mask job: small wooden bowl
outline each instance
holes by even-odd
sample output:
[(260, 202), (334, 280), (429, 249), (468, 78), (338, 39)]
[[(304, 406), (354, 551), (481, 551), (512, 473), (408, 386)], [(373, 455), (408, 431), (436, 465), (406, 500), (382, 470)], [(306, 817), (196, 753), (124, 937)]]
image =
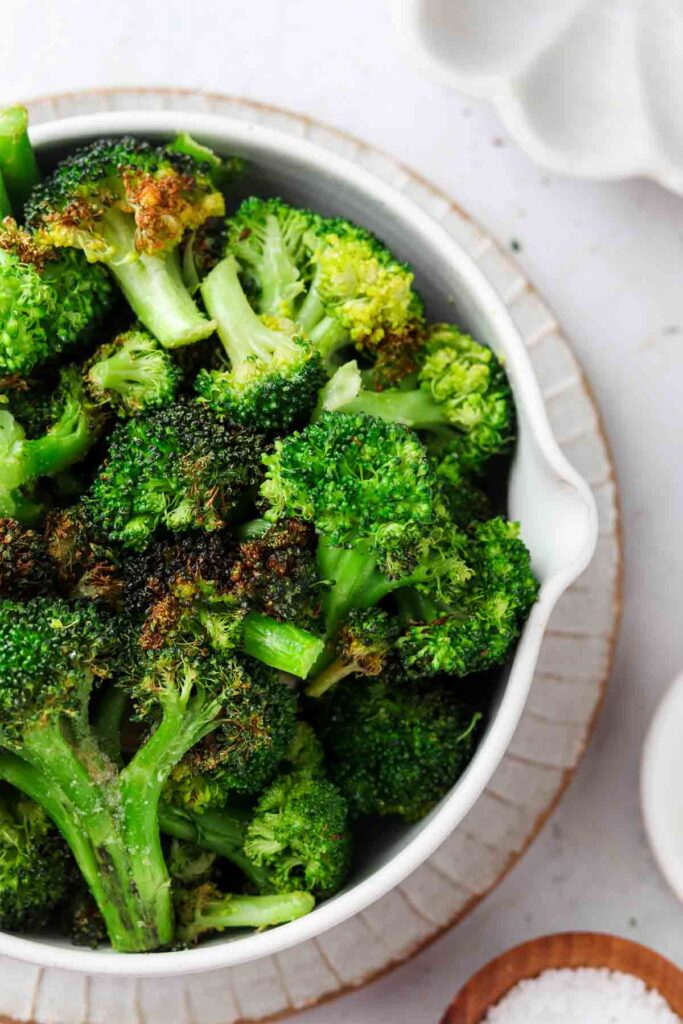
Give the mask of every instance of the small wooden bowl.
[(645, 946), (608, 934), (584, 932), (570, 932), (541, 937), (515, 947), (492, 961), (475, 974), (460, 991), (442, 1019), (441, 1024), (481, 1024), (489, 1009), (520, 981), (538, 976), (545, 969), (587, 967), (608, 969), (634, 975), (642, 979), (648, 987), (660, 993), (674, 1011), (683, 1018), (683, 972), (671, 962)]

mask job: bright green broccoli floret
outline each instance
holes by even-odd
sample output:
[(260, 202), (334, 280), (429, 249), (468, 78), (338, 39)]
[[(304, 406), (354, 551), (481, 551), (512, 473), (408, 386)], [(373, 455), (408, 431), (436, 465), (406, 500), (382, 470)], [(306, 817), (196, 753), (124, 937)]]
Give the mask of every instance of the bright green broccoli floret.
[(168, 354), (149, 333), (139, 330), (131, 330), (119, 336), (111, 342), (99, 348), (88, 364), (87, 382), (90, 393), (94, 400), (109, 402), (121, 416), (133, 416), (148, 410), (167, 406), (172, 403), (180, 380), (180, 372)]
[(250, 198), (228, 222), (228, 251), (235, 256), (242, 270), (246, 285), (261, 313), (292, 318), (328, 363), (339, 349), (350, 344), (373, 352), (393, 338), (410, 336), (423, 321), (422, 303), (413, 288), (413, 272), (399, 261), (370, 233), (347, 221), (323, 218), (308, 211), (291, 207), (279, 200)]
[(20, 230), (12, 219), (6, 218), (0, 225), (0, 375), (20, 374), (25, 377), (38, 365), (59, 355), (93, 332), (112, 303), (112, 287), (106, 272), (100, 267), (90, 265), (80, 253), (68, 251), (61, 253), (40, 243), (26, 231)]
[(7, 930), (22, 930), (43, 925), (54, 909), (65, 896), (67, 887), (68, 865), (67, 851), (52, 823), (40, 806), (10, 787), (3, 784), (0, 789), (0, 928)]
[(480, 471), (488, 458), (509, 448), (514, 432), (514, 415), (511, 391), (503, 367), (492, 351), (450, 325), (437, 323), (428, 330), (424, 346), (419, 350), (417, 382), (413, 388), (400, 387), (377, 391), (360, 388), (360, 374), (357, 379), (358, 389), (355, 393), (348, 386), (346, 396), (330, 386), (327, 409), (334, 400), (334, 408), (350, 413), (362, 413), (401, 423), (418, 430), (453, 435), (451, 448), (463, 468), (469, 471)]
[(433, 592), (452, 594), (470, 574), (461, 557), (462, 537), (449, 524), (439, 521), (436, 510), (434, 478), (425, 451), (415, 434), (402, 426), (365, 416), (327, 413), (303, 431), (276, 441), (274, 454), (263, 456), (268, 471), (260, 492), (269, 506), (266, 517), (299, 516), (314, 523), (319, 535), (317, 555), (320, 577), (331, 585), (322, 599), (328, 639), (333, 640), (336, 631), (352, 609), (372, 607), (394, 590), (411, 585)]
[(280, 776), (264, 793), (258, 803), (246, 831), (244, 852), (253, 863), (264, 871), (268, 885), (277, 892), (286, 892), (293, 887), (300, 887), (321, 897), (332, 895), (341, 888), (348, 874), (351, 850), (347, 803), (334, 784), (325, 779), (295, 772)]
[(230, 894), (222, 892), (209, 882), (194, 889), (179, 889), (175, 896), (175, 903), (178, 920), (177, 940), (186, 945), (193, 945), (204, 935), (223, 931), (230, 928), (263, 928), (290, 922), (310, 912), (316, 904), (313, 896), (306, 892), (293, 891), (283, 894), (259, 896)]
[(43, 436), (28, 440), (22, 426), (7, 409), (0, 409), (0, 515), (17, 519), (30, 524), (36, 521), (42, 509), (32, 492), (33, 485), (42, 477), (52, 476), (83, 459), (98, 436), (100, 423), (85, 398), (82, 382), (77, 371), (70, 368), (62, 372), (60, 386), (54, 398), (55, 418), (52, 426)]
[(202, 283), (201, 291), (207, 310), (217, 323), (218, 332), (230, 362), (230, 369), (218, 371), (201, 371), (197, 379), (197, 390), (215, 411), (233, 422), (249, 425), (257, 424), (265, 429), (284, 429), (307, 418), (317, 399), (317, 393), (327, 377), (319, 356), (290, 321), (274, 317), (262, 318), (252, 309), (240, 283), (237, 260), (229, 255), (212, 270)]
[(380, 679), (361, 686), (340, 686), (323, 705), (321, 735), (329, 757), (330, 774), (348, 801), (352, 814), (397, 814), (409, 821), (419, 820), (444, 795), (466, 768), (474, 752), (479, 714), (459, 700), (447, 683), (432, 684), (427, 688)]
[(23, 106), (14, 105), (0, 112), (0, 172), (9, 200), (19, 214), (27, 198), (39, 179), (39, 171), (33, 149), (28, 134), (28, 112)]
[(196, 402), (181, 401), (168, 408), (119, 424), (112, 433), (108, 457), (85, 502), (93, 519), (109, 537), (127, 547), (140, 550), (146, 547), (157, 528), (164, 526), (173, 531), (199, 530), (212, 531), (222, 528), (239, 501), (258, 483), (263, 439), (257, 434), (222, 423), (205, 407)]
[(532, 572), (529, 553), (519, 535), (519, 525), (498, 517), (476, 525), (464, 556), (472, 572), (456, 602), (418, 602), (417, 615), (410, 601), (406, 604), (409, 619), (427, 620), (410, 623), (405, 633), (398, 641), (398, 651), (405, 665), (413, 675), (430, 675), (442, 672), (457, 676), (484, 670), (502, 662), (520, 633), (523, 624), (538, 594), (538, 584)]
[(90, 262), (101, 262), (108, 266), (139, 319), (165, 347), (174, 348), (208, 337), (216, 326), (201, 315), (182, 280), (178, 248), (184, 235), (225, 210), (223, 198), (213, 185), (209, 166), (188, 155), (128, 138), (99, 140), (71, 154), (33, 193), (27, 207), (27, 221), (41, 241), (53, 246), (81, 248)]

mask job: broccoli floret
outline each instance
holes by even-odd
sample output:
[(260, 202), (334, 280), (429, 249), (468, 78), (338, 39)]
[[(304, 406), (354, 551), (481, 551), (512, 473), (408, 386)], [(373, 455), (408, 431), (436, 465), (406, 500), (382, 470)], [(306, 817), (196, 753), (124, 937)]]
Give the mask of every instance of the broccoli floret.
[(112, 304), (113, 290), (104, 268), (90, 265), (80, 252), (60, 252), (43, 244), (27, 232), (19, 228), (10, 217), (0, 223), (0, 375), (17, 373), (26, 376), (38, 365), (59, 355), (91, 334)]
[(221, 536), (200, 534), (183, 538), (177, 544), (157, 544), (150, 551), (128, 559), (125, 569), (126, 586), (125, 601), (128, 612), (142, 620), (139, 632), (140, 643), (145, 648), (156, 649), (180, 636), (183, 641), (226, 651), (242, 650), (252, 657), (274, 668), (304, 678), (323, 649), (323, 642), (316, 636), (290, 622), (281, 622), (255, 611), (249, 611), (240, 591), (237, 596), (233, 591), (234, 557)]
[(66, 894), (68, 877), (68, 858), (66, 849), (53, 825), (41, 807), (9, 786), (2, 784), (0, 788), (0, 928), (8, 930), (23, 930), (43, 925)]
[(236, 688), (230, 702), (229, 711), (216, 729), (190, 750), (172, 772), (164, 797), (168, 802), (200, 809), (224, 806), (230, 796), (236, 794), (256, 795), (271, 780), (290, 746), (296, 729), (297, 693), (284, 683), (275, 671), (252, 662), (242, 688)]
[(191, 843), (172, 838), (167, 859), (173, 886), (194, 886), (210, 881), (213, 874), (216, 858), (216, 854)]
[(431, 675), (442, 672), (459, 676), (486, 669), (503, 662), (521, 631), (522, 626), (538, 594), (538, 584), (532, 572), (529, 552), (519, 536), (519, 524), (498, 517), (475, 525), (465, 556), (472, 573), (455, 603), (436, 601), (415, 612), (409, 607), (409, 617), (428, 620), (411, 622), (397, 643), (398, 652), (409, 672), (414, 675)]
[(316, 401), (318, 391), (327, 377), (319, 356), (290, 321), (273, 317), (262, 319), (251, 307), (239, 280), (239, 266), (234, 256), (228, 256), (217, 265), (202, 282), (201, 291), (207, 310), (218, 324), (218, 332), (230, 362), (230, 370), (201, 371), (197, 379), (197, 392), (218, 413), (233, 422), (248, 425), (258, 424), (265, 429), (280, 430), (307, 419)]
[(79, 504), (67, 508), (51, 510), (47, 516), (44, 529), (44, 536), (47, 552), (54, 568), (60, 590), (64, 595), (74, 599), (86, 599), (116, 606), (122, 594), (124, 583), (118, 556), (103, 540), (89, 518), (83, 505)]
[(55, 590), (57, 582), (54, 565), (49, 555), (44, 538), (40, 532), (10, 518), (0, 518), (0, 598), (11, 597), (16, 599), (47, 595)]
[(107, 927), (94, 899), (88, 889), (82, 885), (78, 885), (66, 903), (60, 922), (62, 930), (74, 945), (92, 949), (96, 949), (105, 943), (107, 939)]
[(487, 494), (478, 485), (480, 480), (462, 467), (458, 453), (458, 443), (448, 442), (444, 445), (437, 445), (429, 452), (437, 483), (438, 494), (442, 515), (461, 529), (466, 530), (476, 523), (492, 517), (492, 506)]
[(251, 861), (265, 872), (268, 885), (277, 892), (285, 892), (294, 887), (300, 887), (320, 897), (332, 895), (341, 888), (348, 874), (351, 850), (347, 803), (335, 785), (328, 780), (294, 772), (282, 775), (264, 793), (259, 801), (246, 831), (244, 852)]
[(419, 820), (444, 795), (466, 768), (474, 752), (480, 715), (458, 699), (448, 682), (430, 684), (429, 688), (406, 684), (398, 685), (382, 677), (362, 686), (340, 686), (322, 705), (321, 735), (330, 759), (330, 774), (348, 801), (352, 814), (397, 814), (409, 821)]
[(362, 413), (401, 423), (421, 431), (452, 434), (451, 454), (456, 455), (463, 469), (479, 472), (490, 457), (508, 449), (514, 435), (514, 413), (511, 391), (503, 367), (492, 351), (448, 324), (438, 324), (429, 328), (424, 344), (419, 353), (417, 381), (413, 389), (393, 388), (377, 391), (361, 388), (345, 400), (338, 389), (332, 389), (327, 408), (333, 399), (335, 408), (352, 414)]
[(280, 200), (251, 198), (242, 205), (235, 216), (228, 221), (228, 251), (237, 258), (247, 285), (261, 313), (292, 318), (329, 364), (339, 349), (349, 344), (376, 354), (381, 346), (397, 338), (409, 339), (423, 321), (422, 303), (413, 288), (413, 272), (399, 261), (370, 233), (347, 221), (323, 218), (313, 213), (288, 206)]
[(220, 422), (206, 407), (191, 401), (180, 401), (172, 406), (119, 424), (112, 433), (109, 454), (85, 502), (91, 516), (109, 538), (129, 548), (141, 550), (147, 546), (157, 528), (163, 526), (173, 531), (202, 530), (210, 532), (222, 528), (239, 501), (257, 485), (261, 474), (260, 461), (265, 444), (261, 435)]
[(285, 761), (299, 774), (306, 773), (316, 776), (324, 776), (324, 750), (312, 726), (307, 722), (300, 720), (297, 724), (294, 736), (285, 757)]
[(316, 904), (313, 896), (306, 892), (293, 891), (283, 894), (257, 896), (222, 893), (210, 882), (193, 889), (179, 889), (175, 896), (175, 905), (178, 918), (177, 940), (184, 945), (193, 945), (204, 935), (223, 931), (227, 929), (248, 927), (260, 929), (290, 922), (310, 912)]
[[(179, 646), (152, 653), (134, 652), (122, 644), (119, 624), (88, 603), (71, 604), (57, 599), (37, 598), (22, 604), (6, 601), (0, 604), (0, 777), (40, 804), (65, 837), (105, 920), (112, 945), (119, 951), (142, 951), (168, 945), (174, 936), (169, 876), (163, 856), (157, 822), (158, 800), (174, 767), (201, 740), (240, 712), (253, 684), (245, 667), (234, 659)], [(97, 730), (89, 722), (89, 701), (95, 681), (113, 674), (129, 694), (140, 718), (154, 726), (124, 768), (119, 769), (99, 743)]]
[(283, 771), (265, 790), (254, 808), (248, 809), (230, 804), (223, 809), (200, 810), (163, 803), (160, 808), (161, 827), (167, 834), (192, 842), (225, 858), (242, 870), (252, 887), (262, 894), (270, 892), (286, 893), (294, 887), (301, 887), (320, 897), (331, 895), (343, 886), (349, 871), (351, 847), (347, 804), (337, 787), (325, 777), (321, 770), (312, 766), (303, 770)]
[(87, 370), (87, 383), (91, 397), (96, 401), (110, 403), (120, 416), (133, 416), (145, 411), (166, 406), (172, 403), (180, 380), (180, 372), (167, 353), (151, 335), (144, 331), (135, 329), (118, 336), (113, 342), (101, 346), (89, 362)]
[(318, 698), (350, 675), (369, 677), (379, 676), (385, 672), (400, 630), (399, 622), (381, 608), (352, 609), (339, 629), (335, 642), (335, 659), (320, 672), (306, 688), (306, 695)]
[(94, 412), (86, 400), (80, 375), (71, 367), (62, 372), (60, 387), (54, 399), (55, 410), (59, 410), (51, 427), (42, 437), (27, 439), (23, 428), (7, 409), (0, 409), (0, 515), (31, 524), (38, 519), (42, 510), (31, 489), (41, 477), (52, 476), (83, 459), (98, 436), (101, 420)]
[(0, 111), (0, 171), (9, 201), (19, 213), (31, 191), (37, 183), (40, 177), (35, 155), (28, 134), (28, 112), (23, 106), (15, 105)]
[(323, 598), (327, 640), (333, 641), (337, 630), (352, 609), (372, 607), (393, 591), (410, 585), (452, 595), (470, 574), (460, 555), (464, 539), (450, 525), (437, 519), (434, 477), (425, 451), (415, 434), (402, 426), (365, 416), (325, 413), (316, 423), (275, 443), (274, 453), (263, 457), (268, 471), (260, 492), (268, 505), (266, 517), (299, 516), (314, 523), (319, 536), (317, 555), (320, 578), (330, 584)]
[(109, 268), (138, 318), (165, 347), (174, 348), (208, 337), (216, 326), (201, 314), (183, 283), (178, 249), (184, 234), (225, 211), (223, 197), (212, 184), (210, 168), (189, 155), (129, 138), (99, 140), (71, 154), (33, 192), (27, 207), (27, 222), (43, 242), (52, 246), (82, 248), (89, 262), (102, 262)]

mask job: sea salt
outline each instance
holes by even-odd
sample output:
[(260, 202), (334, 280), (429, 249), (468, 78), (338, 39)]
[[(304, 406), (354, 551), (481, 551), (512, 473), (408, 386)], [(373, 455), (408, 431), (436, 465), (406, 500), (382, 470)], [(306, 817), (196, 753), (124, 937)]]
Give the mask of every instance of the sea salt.
[(580, 968), (548, 970), (533, 979), (522, 981), (509, 991), (487, 1014), (484, 1024), (681, 1024), (681, 1020), (659, 993), (647, 988), (642, 980), (632, 975), (605, 969)]

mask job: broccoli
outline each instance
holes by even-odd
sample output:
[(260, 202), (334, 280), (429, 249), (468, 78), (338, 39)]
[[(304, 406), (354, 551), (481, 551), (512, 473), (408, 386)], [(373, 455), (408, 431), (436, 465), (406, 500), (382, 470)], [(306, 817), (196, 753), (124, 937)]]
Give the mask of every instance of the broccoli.
[[(377, 391), (362, 389), (359, 372), (353, 381), (353, 371), (343, 367), (342, 386), (330, 387), (326, 408), (333, 407), (352, 414), (364, 413), (394, 422), (400, 422), (415, 429), (453, 436), (451, 449), (465, 470), (479, 472), (490, 457), (509, 448), (514, 432), (512, 395), (503, 367), (492, 351), (448, 324), (437, 324), (428, 329), (423, 346), (419, 352), (417, 382), (413, 388), (400, 387)], [(358, 389), (353, 393), (353, 382)]]
[(107, 939), (107, 930), (105, 922), (92, 896), (87, 887), (81, 884), (71, 894), (67, 901), (61, 916), (61, 929), (69, 938), (73, 945), (95, 949), (104, 944)]
[(18, 374), (26, 376), (38, 365), (52, 359), (89, 336), (112, 305), (113, 290), (107, 274), (101, 267), (89, 265), (81, 253), (62, 252), (47, 246), (17, 226), (11, 218), (5, 218), (0, 224), (0, 374)]
[(397, 642), (397, 649), (404, 665), (412, 675), (431, 675), (442, 672), (457, 676), (484, 670), (504, 661), (538, 595), (538, 584), (532, 572), (529, 553), (519, 535), (519, 524), (497, 517), (475, 525), (464, 557), (472, 571), (456, 602), (418, 600), (417, 607), (408, 593), (405, 606), (409, 620), (406, 630)]
[(229, 894), (223, 893), (210, 882), (193, 889), (179, 889), (175, 895), (175, 903), (178, 919), (177, 940), (184, 945), (193, 945), (202, 936), (232, 928), (250, 927), (259, 929), (289, 922), (305, 915), (313, 909), (315, 901), (311, 894), (303, 891), (293, 891), (283, 894), (261, 896)]
[(62, 371), (60, 386), (54, 398), (55, 418), (52, 426), (42, 437), (27, 439), (23, 427), (7, 409), (0, 409), (0, 515), (33, 525), (40, 516), (42, 509), (33, 492), (34, 485), (42, 477), (54, 475), (83, 459), (98, 436), (101, 420), (94, 412), (86, 400), (80, 375), (72, 367)]
[(83, 504), (79, 504), (61, 509), (53, 509), (47, 515), (44, 530), (45, 545), (59, 584), (59, 590), (66, 596), (73, 599), (87, 599), (115, 606), (119, 603), (124, 584), (120, 561), (116, 553), (101, 538), (87, 515)]
[(132, 549), (141, 550), (147, 546), (156, 530), (163, 526), (173, 531), (201, 530), (212, 531), (222, 528), (237, 505), (258, 483), (261, 473), (260, 461), (264, 443), (262, 436), (221, 422), (204, 405), (183, 399), (170, 407), (120, 423), (112, 432), (108, 456), (85, 501), (89, 513), (110, 539)]
[[(199, 534), (182, 538), (175, 544), (158, 544), (151, 550), (128, 559), (125, 568), (125, 607), (132, 616), (140, 620), (139, 641), (144, 648), (155, 649), (180, 636), (184, 641), (227, 651), (238, 649), (275, 669), (305, 677), (321, 652), (324, 643), (320, 638), (290, 622), (281, 622), (254, 610), (232, 591), (233, 556), (220, 535)], [(282, 594), (286, 584), (282, 581)]]
[[(174, 937), (169, 875), (163, 857), (157, 821), (158, 801), (172, 770), (199, 741), (244, 707), (244, 696), (254, 685), (243, 665), (228, 657), (178, 647), (131, 656), (121, 638), (117, 623), (86, 602), (72, 605), (59, 599), (37, 598), (22, 604), (5, 600), (0, 606), (0, 777), (40, 804), (67, 841), (105, 921), (112, 945), (119, 951), (142, 951), (167, 946)], [(138, 714), (155, 726), (124, 768), (118, 769), (98, 741), (97, 731), (89, 723), (89, 701), (95, 681), (113, 674), (130, 695)]]
[(17, 211), (21, 211), (25, 202), (40, 176), (34, 152), (28, 136), (28, 113), (23, 106), (15, 105), (0, 111), (0, 171), (8, 198), (8, 207), (11, 202)]
[(180, 380), (180, 372), (167, 353), (150, 334), (137, 328), (118, 336), (112, 342), (100, 347), (88, 363), (86, 381), (89, 392), (94, 401), (109, 402), (120, 416), (133, 416), (148, 410), (167, 406), (172, 403)]
[(369, 677), (379, 676), (385, 671), (399, 633), (399, 623), (385, 611), (377, 608), (362, 609), (352, 609), (337, 633), (335, 647), (336, 659), (322, 669), (306, 688), (306, 694), (311, 697), (319, 697), (350, 675)]
[(0, 221), (12, 215), (12, 209), (10, 200), (8, 195), (3, 176), (0, 170)]
[(200, 371), (196, 384), (199, 395), (218, 413), (233, 422), (248, 425), (259, 424), (263, 429), (280, 430), (307, 419), (316, 401), (318, 391), (326, 379), (326, 373), (319, 356), (290, 321), (273, 317), (262, 318), (252, 309), (239, 280), (239, 266), (234, 256), (228, 256), (211, 271), (201, 284), (201, 293), (208, 312), (217, 322), (218, 332), (230, 362), (230, 370)]
[(189, 155), (129, 138), (99, 140), (72, 153), (34, 190), (26, 208), (28, 225), (46, 245), (81, 248), (90, 262), (102, 262), (109, 268), (138, 318), (165, 347), (174, 348), (208, 337), (216, 326), (200, 313), (183, 282), (180, 268), (179, 247), (184, 235), (225, 210), (223, 198), (212, 183), (209, 166)]
[(55, 567), (49, 555), (44, 538), (40, 532), (10, 518), (0, 518), (0, 597), (26, 598), (48, 594), (56, 589), (56, 578)]
[(252, 810), (230, 804), (222, 809), (200, 809), (163, 803), (160, 807), (160, 824), (164, 832), (209, 850), (230, 861), (243, 871), (251, 885), (260, 893), (286, 893), (294, 887), (301, 887), (320, 897), (332, 895), (343, 886), (349, 871), (351, 847), (347, 803), (336, 786), (317, 769), (284, 771), (267, 787)]
[(323, 597), (327, 639), (333, 641), (337, 630), (352, 609), (372, 607), (395, 590), (412, 585), (432, 592), (454, 594), (470, 574), (460, 554), (464, 541), (458, 531), (438, 519), (435, 508), (435, 484), (427, 455), (415, 434), (403, 426), (360, 415), (325, 413), (315, 424), (276, 442), (274, 452), (263, 457), (267, 473), (260, 492), (267, 505), (266, 518), (276, 520), (284, 516), (299, 516), (314, 523), (319, 536), (317, 554), (320, 577), (331, 585)]
[(0, 928), (8, 930), (23, 930), (43, 925), (66, 894), (69, 870), (67, 851), (52, 823), (40, 806), (3, 782), (0, 786)]
[(458, 699), (448, 682), (431, 683), (429, 688), (413, 684), (397, 684), (385, 677), (360, 686), (341, 686), (318, 705), (321, 709), (321, 736), (329, 757), (329, 773), (347, 800), (353, 815), (378, 814), (397, 814), (409, 821), (417, 821), (444, 795), (466, 768), (474, 752), (481, 715)]
[(422, 303), (413, 288), (413, 273), (407, 266), (398, 262), (372, 234), (347, 221), (323, 218), (311, 212), (290, 207), (280, 200), (251, 198), (246, 201), (228, 222), (228, 250), (237, 260), (260, 313), (293, 319), (329, 364), (339, 349), (349, 344), (374, 353), (397, 336), (408, 339), (424, 321)]

